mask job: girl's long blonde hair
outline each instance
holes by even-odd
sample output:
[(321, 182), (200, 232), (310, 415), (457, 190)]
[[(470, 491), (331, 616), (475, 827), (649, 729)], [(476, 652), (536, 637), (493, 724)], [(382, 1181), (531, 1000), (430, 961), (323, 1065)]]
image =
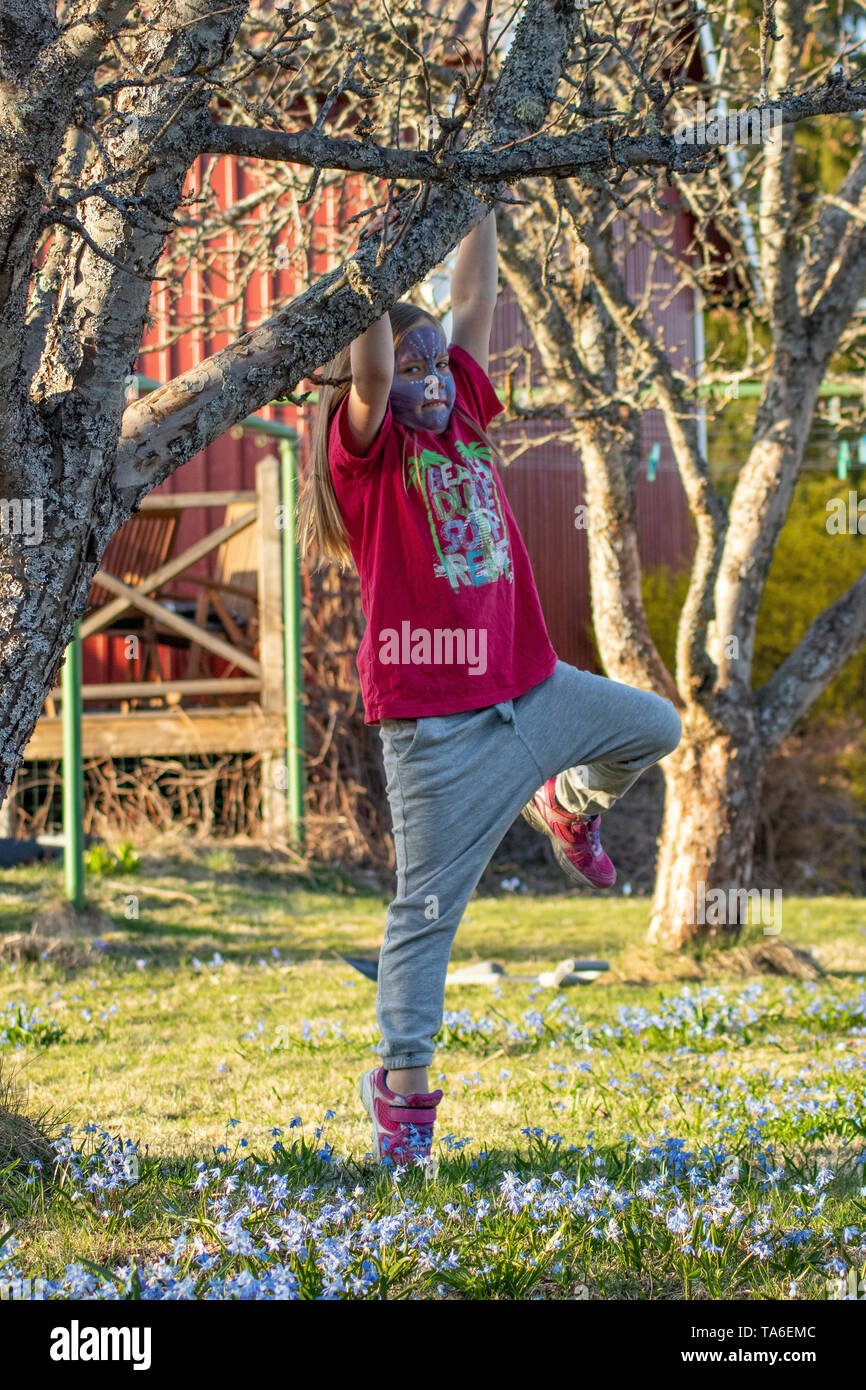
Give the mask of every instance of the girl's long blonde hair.
[[(354, 564), (346, 530), (333, 487), (328, 456), (328, 447), (332, 418), (351, 387), (351, 344), (347, 344), (318, 374), (328, 382), (319, 388), (319, 397), (310, 450), (310, 469), (299, 498), (297, 538), (301, 556), (306, 558), (315, 551), (317, 567), (329, 561), (337, 562), (342, 569)], [(409, 331), (419, 324), (431, 324), (441, 331), (441, 323), (426, 310), (405, 301), (397, 301), (388, 312), (392, 327), (395, 350)], [(501, 463), (500, 455), (479, 423), (455, 406), (459, 416), (479, 433)]]

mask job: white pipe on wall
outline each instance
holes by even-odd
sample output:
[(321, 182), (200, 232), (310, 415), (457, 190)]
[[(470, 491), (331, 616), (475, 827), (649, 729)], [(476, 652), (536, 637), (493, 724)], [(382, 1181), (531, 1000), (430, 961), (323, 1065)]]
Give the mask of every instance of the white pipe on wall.
[[(737, 204), (746, 252), (755, 275), (753, 288), (758, 304), (762, 299), (759, 275), (759, 250), (751, 215), (744, 199), (738, 196)], [(708, 19), (700, 28), (699, 33), (702, 55), (708, 79), (712, 84), (717, 81), (719, 67), (710, 23)], [(742, 168), (743, 151), (730, 144), (725, 144), (725, 155), (735, 193), (739, 193), (743, 183)], [(721, 116), (727, 121), (728, 109), (726, 97), (719, 95), (715, 104)]]

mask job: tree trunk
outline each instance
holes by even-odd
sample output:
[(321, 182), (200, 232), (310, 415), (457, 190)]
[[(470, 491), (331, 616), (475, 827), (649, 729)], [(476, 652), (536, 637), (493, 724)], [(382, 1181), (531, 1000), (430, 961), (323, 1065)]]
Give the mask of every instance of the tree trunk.
[(731, 896), (752, 890), (753, 849), (765, 759), (756, 735), (747, 729), (735, 736), (694, 709), (683, 714), (684, 732), (679, 748), (664, 761), (666, 788), (664, 820), (659, 844), (658, 869), (648, 939), (673, 951), (694, 939), (721, 935), (727, 930), (738, 930), (736, 905), (743, 900)]
[(47, 696), (53, 686), (64, 657), (76, 615), (83, 609), (92, 575), (112, 530), (89, 513), (86, 491), (82, 486), (77, 494), (84, 499), (78, 517), (70, 515), (70, 504), (45, 506), (45, 543), (28, 547), (19, 536), (6, 536), (0, 552), (0, 803), (6, 796)]

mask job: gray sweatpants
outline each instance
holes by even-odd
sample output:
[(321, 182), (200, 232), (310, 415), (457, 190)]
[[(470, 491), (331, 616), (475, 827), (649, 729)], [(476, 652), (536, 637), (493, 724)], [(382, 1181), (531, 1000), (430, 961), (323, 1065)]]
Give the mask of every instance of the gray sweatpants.
[(559, 662), (550, 677), (513, 700), (455, 715), (381, 720), (380, 729), (396, 853), (397, 891), (388, 909), (379, 966), (376, 1014), (382, 1037), (377, 1049), (387, 1070), (430, 1065), (434, 1038), (442, 1025), (446, 976), (453, 939), (471, 895), (504, 834), (539, 787), (556, 774), (556, 798), (565, 809), (589, 816), (608, 810), (645, 769), (672, 751), (680, 741), (681, 721), (673, 705), (665, 699)]

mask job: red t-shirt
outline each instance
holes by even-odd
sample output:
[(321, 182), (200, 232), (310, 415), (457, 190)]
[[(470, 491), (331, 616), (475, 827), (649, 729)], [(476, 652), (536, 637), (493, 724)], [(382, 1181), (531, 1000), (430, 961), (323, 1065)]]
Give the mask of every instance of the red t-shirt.
[(486, 373), (463, 348), (453, 344), (448, 349), (456, 390), (455, 404), (445, 433), (406, 429), (393, 419), (390, 404), (376, 438), (362, 458), (347, 447), (347, 396), (330, 422), (329, 465), (336, 496), (360, 577), (362, 606), (367, 622), (357, 659), (367, 724), (383, 719), (441, 715), (478, 709), (519, 696), (552, 674), (557, 660), (546, 629), (527, 553), (489, 450), (478, 433), (457, 414), (457, 406), (485, 427), (503, 408)]

